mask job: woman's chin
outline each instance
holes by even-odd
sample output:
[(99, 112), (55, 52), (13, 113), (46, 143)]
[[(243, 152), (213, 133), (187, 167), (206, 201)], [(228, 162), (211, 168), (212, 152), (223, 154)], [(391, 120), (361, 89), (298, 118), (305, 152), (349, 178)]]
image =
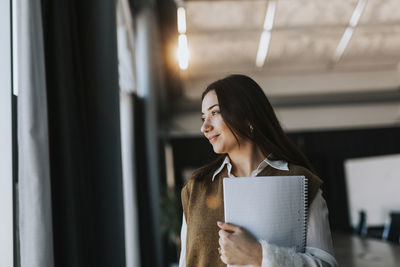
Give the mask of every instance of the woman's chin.
[(224, 154), (225, 152), (221, 149), (218, 147), (214, 147), (213, 145), (213, 149), (216, 154)]

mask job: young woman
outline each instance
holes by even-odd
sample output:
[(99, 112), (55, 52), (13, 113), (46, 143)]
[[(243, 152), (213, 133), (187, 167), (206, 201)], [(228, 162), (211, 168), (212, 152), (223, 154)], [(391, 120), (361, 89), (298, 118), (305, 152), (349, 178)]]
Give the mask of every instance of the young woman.
[[(307, 159), (284, 133), (268, 100), (261, 88), (255, 81), (245, 75), (232, 75), (208, 85), (202, 96), (202, 123), (201, 131), (213, 147), (214, 152), (221, 155), (217, 160), (195, 171), (192, 177), (182, 190), (183, 219), (181, 234), (182, 247), (179, 265), (180, 267), (237, 265), (268, 266), (337, 266), (334, 256), (328, 218), (328, 210), (320, 188), (322, 182), (314, 173)], [(222, 178), (227, 177), (282, 176), (303, 175), (308, 178), (309, 193), (308, 198), (309, 207), (307, 229), (307, 243), (305, 253), (298, 253), (291, 249), (276, 246), (264, 240), (257, 240), (244, 229), (239, 226), (223, 222), (224, 216)]]

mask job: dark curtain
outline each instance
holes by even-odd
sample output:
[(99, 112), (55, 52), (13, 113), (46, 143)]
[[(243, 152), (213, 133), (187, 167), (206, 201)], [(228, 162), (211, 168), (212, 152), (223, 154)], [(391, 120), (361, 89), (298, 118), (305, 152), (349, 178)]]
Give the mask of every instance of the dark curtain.
[(125, 266), (121, 157), (120, 145), (119, 104), (115, 6), (115, 1), (99, 0), (78, 1), (74, 0), (42, 0), (44, 29), (49, 116), (50, 152), (55, 261), (55, 267)]
[(134, 100), (135, 140), (136, 170), (137, 183), (136, 183), (138, 203), (139, 217), (139, 229), (141, 266), (144, 267), (151, 267), (156, 266), (156, 260), (154, 257), (155, 246), (154, 241), (154, 234), (152, 230), (152, 220), (149, 190), (148, 175), (147, 150), (145, 144), (146, 137), (145, 130), (145, 121), (143, 115), (145, 111), (145, 104), (144, 100), (135, 96), (133, 100)]

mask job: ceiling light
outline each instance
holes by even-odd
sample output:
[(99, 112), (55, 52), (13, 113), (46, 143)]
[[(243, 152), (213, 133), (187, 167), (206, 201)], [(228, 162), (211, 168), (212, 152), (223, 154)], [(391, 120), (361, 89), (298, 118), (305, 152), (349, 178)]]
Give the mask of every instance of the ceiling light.
[(267, 54), (271, 37), (271, 32), (269, 31), (264, 31), (261, 35), (259, 45), (259, 47), (256, 58), (256, 66), (259, 67), (263, 67)]
[(271, 31), (273, 27), (274, 18), (275, 14), (276, 6), (276, 2), (274, 1), (269, 1), (263, 26), (264, 30), (261, 35), (256, 58), (256, 66), (259, 67), (263, 67), (264, 64), (268, 53), (270, 41), (271, 39)]
[(334, 61), (338, 61), (344, 52), (344, 51), (348, 44), (352, 36), (354, 29), (351, 27), (347, 27), (342, 37), (336, 50), (335, 56), (334, 57)]
[(269, 1), (269, 2), (265, 18), (264, 25), (264, 30), (272, 31), (270, 30), (272, 30), (275, 13), (276, 4), (275, 1)]
[(186, 15), (185, 8), (183, 7), (179, 7), (177, 10), (178, 28), (178, 32), (181, 34), (186, 33)]
[(355, 9), (354, 10), (350, 20), (349, 25), (346, 29), (339, 43), (334, 56), (333, 59), (334, 62), (338, 62), (342, 56), (345, 50), (349, 43), (354, 31), (354, 29), (357, 25), (359, 21), (365, 6), (366, 2), (366, 0), (359, 0)]
[(178, 60), (180, 69), (184, 70), (188, 68), (189, 57), (189, 53), (187, 41), (187, 38), (185, 34), (181, 34), (179, 35), (178, 44)]
[(349, 25), (351, 27), (356, 27), (358, 23), (365, 6), (366, 3), (365, 0), (359, 0), (359, 1), (354, 11), (353, 12), (352, 16), (350, 20)]

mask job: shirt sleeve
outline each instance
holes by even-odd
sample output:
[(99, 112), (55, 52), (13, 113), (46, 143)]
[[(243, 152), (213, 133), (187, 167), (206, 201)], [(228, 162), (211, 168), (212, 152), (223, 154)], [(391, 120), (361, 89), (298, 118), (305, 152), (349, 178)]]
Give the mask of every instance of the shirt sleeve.
[(280, 247), (270, 244), (264, 240), (260, 240), (262, 248), (262, 267), (281, 266), (286, 266), (325, 267), (336, 267), (337, 263), (333, 255), (334, 255), (330, 229), (328, 215), (328, 211), (326, 203), (322, 196), (322, 191), (319, 190), (312, 203), (309, 210), (309, 215), (307, 227), (307, 243), (305, 253), (297, 253), (292, 249)]
[(186, 220), (184, 215), (183, 213), (181, 232), (181, 236), (180, 234), (181, 240), (181, 250), (179, 262), (179, 267), (186, 267), (186, 243), (187, 227)]

